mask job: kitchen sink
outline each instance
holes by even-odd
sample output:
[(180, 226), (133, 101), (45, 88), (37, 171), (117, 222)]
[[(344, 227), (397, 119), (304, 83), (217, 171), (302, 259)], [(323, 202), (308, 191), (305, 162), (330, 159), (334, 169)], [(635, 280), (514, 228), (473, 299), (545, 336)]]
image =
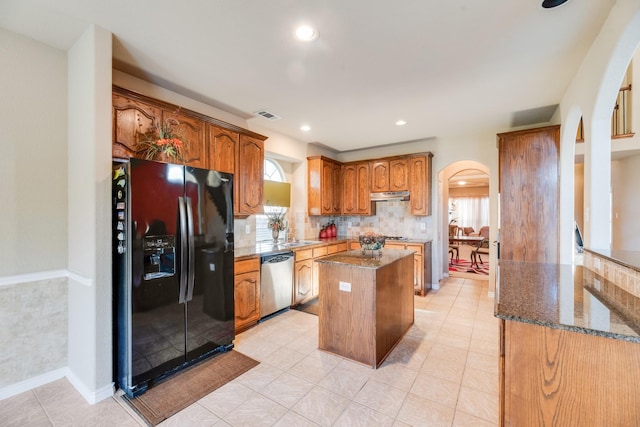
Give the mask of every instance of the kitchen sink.
[(322, 243), (319, 241), (313, 241), (301, 240), (300, 241), (281, 243), (280, 246), (287, 247), (292, 247), (303, 246), (308, 245)]

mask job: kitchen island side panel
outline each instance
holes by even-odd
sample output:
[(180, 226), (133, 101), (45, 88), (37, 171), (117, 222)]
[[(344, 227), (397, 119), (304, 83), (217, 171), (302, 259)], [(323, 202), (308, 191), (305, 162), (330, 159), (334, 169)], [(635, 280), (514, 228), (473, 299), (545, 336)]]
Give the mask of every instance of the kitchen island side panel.
[(337, 354), (375, 368), (380, 365), (413, 323), (413, 254), (407, 251), (408, 255), (377, 268), (370, 268), (342, 263), (319, 262), (319, 349)]

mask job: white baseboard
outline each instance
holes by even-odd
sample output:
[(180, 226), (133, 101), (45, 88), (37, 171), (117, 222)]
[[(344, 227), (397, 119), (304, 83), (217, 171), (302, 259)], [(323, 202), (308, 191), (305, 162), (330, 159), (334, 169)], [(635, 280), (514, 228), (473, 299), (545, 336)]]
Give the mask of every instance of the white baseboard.
[(66, 367), (64, 367), (20, 382), (0, 389), (0, 400), (6, 399), (66, 377), (67, 379), (89, 404), (94, 404), (108, 398), (112, 397), (114, 393), (114, 383), (111, 383), (95, 391), (91, 391)]
[(111, 383), (105, 386), (94, 391), (89, 390), (89, 388), (75, 375), (69, 370), (67, 370), (66, 376), (69, 381), (74, 387), (83, 397), (89, 404), (94, 404), (103, 400), (111, 397), (114, 393), (114, 383)]
[(67, 375), (68, 369), (64, 367), (20, 382), (0, 389), (0, 400), (2, 400), (16, 395), (33, 389), (57, 380), (63, 378)]
[(23, 274), (11, 276), (0, 277), (0, 286), (6, 286), (24, 283), (34, 282), (68, 277), (68, 270), (51, 270), (47, 271), (40, 272)]

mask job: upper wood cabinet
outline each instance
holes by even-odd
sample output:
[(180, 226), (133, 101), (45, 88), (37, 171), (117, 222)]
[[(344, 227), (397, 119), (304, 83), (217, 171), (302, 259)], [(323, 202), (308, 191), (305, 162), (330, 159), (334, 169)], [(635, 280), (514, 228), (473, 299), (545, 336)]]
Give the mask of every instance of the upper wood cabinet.
[(176, 130), (184, 137), (184, 164), (195, 167), (220, 171), (234, 174), (234, 214), (241, 217), (263, 212), (263, 202), (264, 136), (214, 118), (118, 87), (113, 85), (112, 101), (113, 117), (113, 135), (112, 154), (114, 158), (127, 159), (131, 157), (141, 158), (142, 154), (138, 150), (138, 144), (156, 133), (156, 127), (172, 116), (179, 121)]
[(559, 233), (559, 146), (560, 126), (551, 126), (547, 127), (498, 134), (499, 162), (500, 222), (500, 259), (533, 262), (557, 263), (559, 259), (558, 237)]
[(149, 104), (139, 100), (133, 99), (114, 93), (112, 98), (113, 114), (112, 134), (113, 138), (112, 151), (113, 158), (118, 158), (141, 157), (137, 154), (138, 148), (138, 143), (145, 140), (147, 135), (153, 133), (162, 119), (162, 110)]
[(307, 159), (308, 187), (308, 202), (307, 206), (309, 215), (339, 215), (341, 212), (341, 196), (340, 192), (341, 174), (341, 164), (334, 160), (321, 156), (314, 156)]
[(205, 122), (201, 120), (188, 115), (179, 111), (169, 111), (163, 110), (163, 121), (173, 117), (178, 120), (179, 124), (175, 127), (175, 131), (182, 136), (184, 145), (184, 150), (183, 154), (184, 164), (190, 166), (198, 168), (208, 168), (208, 160), (206, 155), (205, 134)]
[(391, 160), (389, 162), (389, 191), (404, 191), (409, 190), (409, 158), (407, 157)]
[(403, 156), (396, 158), (388, 158), (376, 160), (370, 162), (371, 174), (371, 192), (405, 191), (409, 189), (409, 156)]
[(234, 174), (236, 161), (236, 153), (238, 148), (239, 138), (239, 133), (213, 125), (208, 125), (208, 148), (209, 168), (215, 170)]
[(409, 159), (409, 169), (410, 177), (409, 181), (410, 201), (411, 214), (426, 216), (431, 215), (431, 205), (430, 201), (431, 195), (431, 165), (432, 153), (412, 154)]
[(371, 182), (370, 165), (368, 161), (363, 162), (356, 162), (344, 164), (342, 170), (342, 177), (343, 181), (342, 190), (342, 214), (347, 215), (375, 215), (375, 203), (371, 201), (370, 197), (371, 189)]
[(370, 162), (372, 182), (371, 187), (371, 192), (389, 192), (389, 160), (378, 160)]
[(239, 141), (236, 157), (236, 169), (234, 191), (234, 203), (237, 203), (237, 209), (234, 209), (234, 213), (239, 216), (246, 216), (263, 212), (263, 190), (264, 168), (264, 144), (263, 140), (240, 134)]

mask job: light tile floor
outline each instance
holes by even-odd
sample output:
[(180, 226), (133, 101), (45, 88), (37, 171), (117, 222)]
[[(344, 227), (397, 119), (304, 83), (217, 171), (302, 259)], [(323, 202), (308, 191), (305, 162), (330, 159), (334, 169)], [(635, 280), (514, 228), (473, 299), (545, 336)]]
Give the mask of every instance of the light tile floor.
[[(498, 323), (493, 314), (493, 299), (487, 297), (488, 281), (460, 278), (450, 278), (441, 283), (441, 289), (415, 299), (415, 324), (379, 369), (374, 370), (336, 356), (317, 350), (318, 323), (316, 316), (292, 310), (264, 322), (237, 337), (235, 342), (237, 350), (260, 361), (260, 365), (210, 394), (164, 422), (160, 426), (417, 426), (496, 426), (498, 419)], [(89, 406), (65, 378), (0, 402), (0, 423), (4, 426), (145, 426), (143, 422), (118, 396)]]

